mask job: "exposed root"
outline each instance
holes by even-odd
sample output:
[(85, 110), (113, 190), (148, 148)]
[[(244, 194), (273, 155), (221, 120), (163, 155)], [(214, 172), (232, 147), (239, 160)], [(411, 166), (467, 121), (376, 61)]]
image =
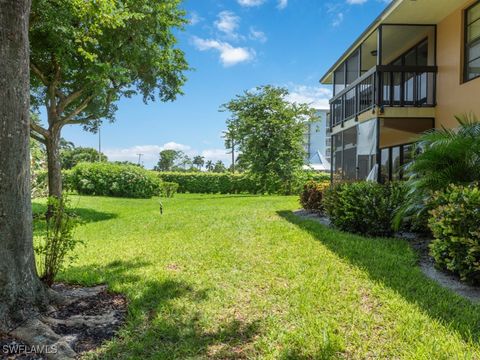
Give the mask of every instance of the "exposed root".
[(6, 346), (10, 349), (7, 358), (68, 360), (76, 358), (79, 353), (92, 350), (100, 345), (104, 341), (112, 337), (124, 321), (126, 310), (126, 300), (119, 295), (110, 294), (106, 292), (106, 286), (99, 286), (91, 288), (72, 287), (60, 284), (55, 286), (49, 293), (55, 306), (51, 306), (48, 312), (30, 319), (14, 330), (5, 338), (0, 337), (0, 345)]

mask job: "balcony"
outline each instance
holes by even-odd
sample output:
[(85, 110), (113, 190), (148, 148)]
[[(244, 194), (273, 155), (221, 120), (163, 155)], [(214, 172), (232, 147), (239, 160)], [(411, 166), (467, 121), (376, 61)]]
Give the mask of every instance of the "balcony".
[(337, 94), (330, 100), (331, 112), (331, 127), (343, 124), (346, 120), (357, 119), (360, 114), (378, 108), (382, 110), (386, 107), (434, 107), (436, 103), (436, 82), (437, 66), (377, 65), (366, 72)]

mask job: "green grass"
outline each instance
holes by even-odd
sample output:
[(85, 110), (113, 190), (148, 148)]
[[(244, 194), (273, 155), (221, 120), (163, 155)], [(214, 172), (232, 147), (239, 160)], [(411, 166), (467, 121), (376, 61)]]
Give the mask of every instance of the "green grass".
[(425, 277), (416, 265), (416, 256), (407, 243), (399, 240), (364, 238), (328, 229), (315, 222), (296, 218), (291, 211), (299, 207), (296, 197), (276, 197), (191, 195), (179, 195), (173, 199), (162, 199), (166, 213), (159, 215), (159, 199), (146, 200), (76, 197), (72, 199), (86, 223), (77, 230), (77, 236), (86, 242), (78, 251), (79, 259), (61, 275), (61, 280), (88, 285), (106, 283), (112, 291), (125, 293), (129, 300), (128, 322), (118, 336), (93, 356), (110, 359), (200, 359), (204, 358), (321, 359), (335, 358), (480, 359), (480, 306), (472, 304)]

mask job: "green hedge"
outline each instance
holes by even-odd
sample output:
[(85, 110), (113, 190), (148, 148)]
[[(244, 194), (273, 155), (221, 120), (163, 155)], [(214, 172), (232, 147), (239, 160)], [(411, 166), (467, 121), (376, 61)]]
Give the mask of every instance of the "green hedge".
[(431, 254), (439, 267), (446, 269), (459, 275), (462, 280), (476, 284), (480, 284), (480, 189), (478, 185), (467, 187), (451, 185), (446, 191), (436, 193), (433, 199), (434, 209), (430, 213), (429, 225), (435, 239), (430, 245)]
[(161, 180), (152, 172), (136, 166), (107, 163), (80, 163), (73, 168), (66, 176), (66, 181), (72, 190), (76, 190), (80, 194), (118, 197), (139, 198), (148, 198), (161, 194)]
[[(173, 182), (179, 184), (178, 192), (183, 193), (227, 194), (245, 193), (256, 194), (261, 193), (261, 186), (245, 174), (220, 173), (200, 172), (158, 172), (158, 175), (162, 181)], [(326, 174), (310, 172), (305, 172), (301, 174), (303, 180), (302, 184), (311, 179), (318, 181), (330, 180), (330, 175)], [(299, 188), (296, 193), (300, 193), (303, 189)]]
[(323, 203), (327, 214), (335, 226), (341, 230), (370, 236), (389, 236), (393, 235), (393, 219), (398, 208), (404, 204), (406, 195), (406, 186), (402, 183), (391, 183), (384, 185), (372, 182), (359, 182), (355, 183), (344, 183), (336, 185), (325, 191)]
[(255, 183), (255, 182), (240, 174), (222, 173), (210, 173), (194, 172), (190, 173), (184, 172), (157, 172), (158, 176), (162, 181), (178, 183), (178, 192), (183, 193), (225, 194), (244, 193), (250, 193), (254, 194), (259, 192), (259, 188)]

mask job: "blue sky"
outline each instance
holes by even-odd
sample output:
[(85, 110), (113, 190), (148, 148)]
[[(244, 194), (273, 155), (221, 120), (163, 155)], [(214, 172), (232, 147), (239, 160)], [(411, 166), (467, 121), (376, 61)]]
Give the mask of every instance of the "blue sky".
[[(318, 107), (326, 107), (332, 90), (319, 84), (320, 77), (381, 11), (387, 5), (385, 0), (186, 0), (183, 5), (191, 22), (184, 31), (178, 34), (179, 46), (184, 52), (193, 71), (187, 73), (188, 81), (184, 88), (185, 94), (172, 103), (152, 103), (145, 105), (140, 98), (126, 99), (119, 101), (115, 124), (105, 124), (102, 128), (102, 150), (112, 160), (137, 160), (137, 154), (142, 153), (145, 166), (152, 167), (158, 159), (158, 152), (166, 148), (180, 149), (192, 156), (198, 154), (204, 155), (207, 159), (228, 161), (221, 137), (228, 114), (218, 112), (220, 105), (247, 89), (260, 85), (272, 84), (289, 88), (292, 101), (307, 102)], [(80, 126), (69, 126), (64, 129), (62, 136), (80, 146), (98, 147), (98, 136), (84, 132)]]

